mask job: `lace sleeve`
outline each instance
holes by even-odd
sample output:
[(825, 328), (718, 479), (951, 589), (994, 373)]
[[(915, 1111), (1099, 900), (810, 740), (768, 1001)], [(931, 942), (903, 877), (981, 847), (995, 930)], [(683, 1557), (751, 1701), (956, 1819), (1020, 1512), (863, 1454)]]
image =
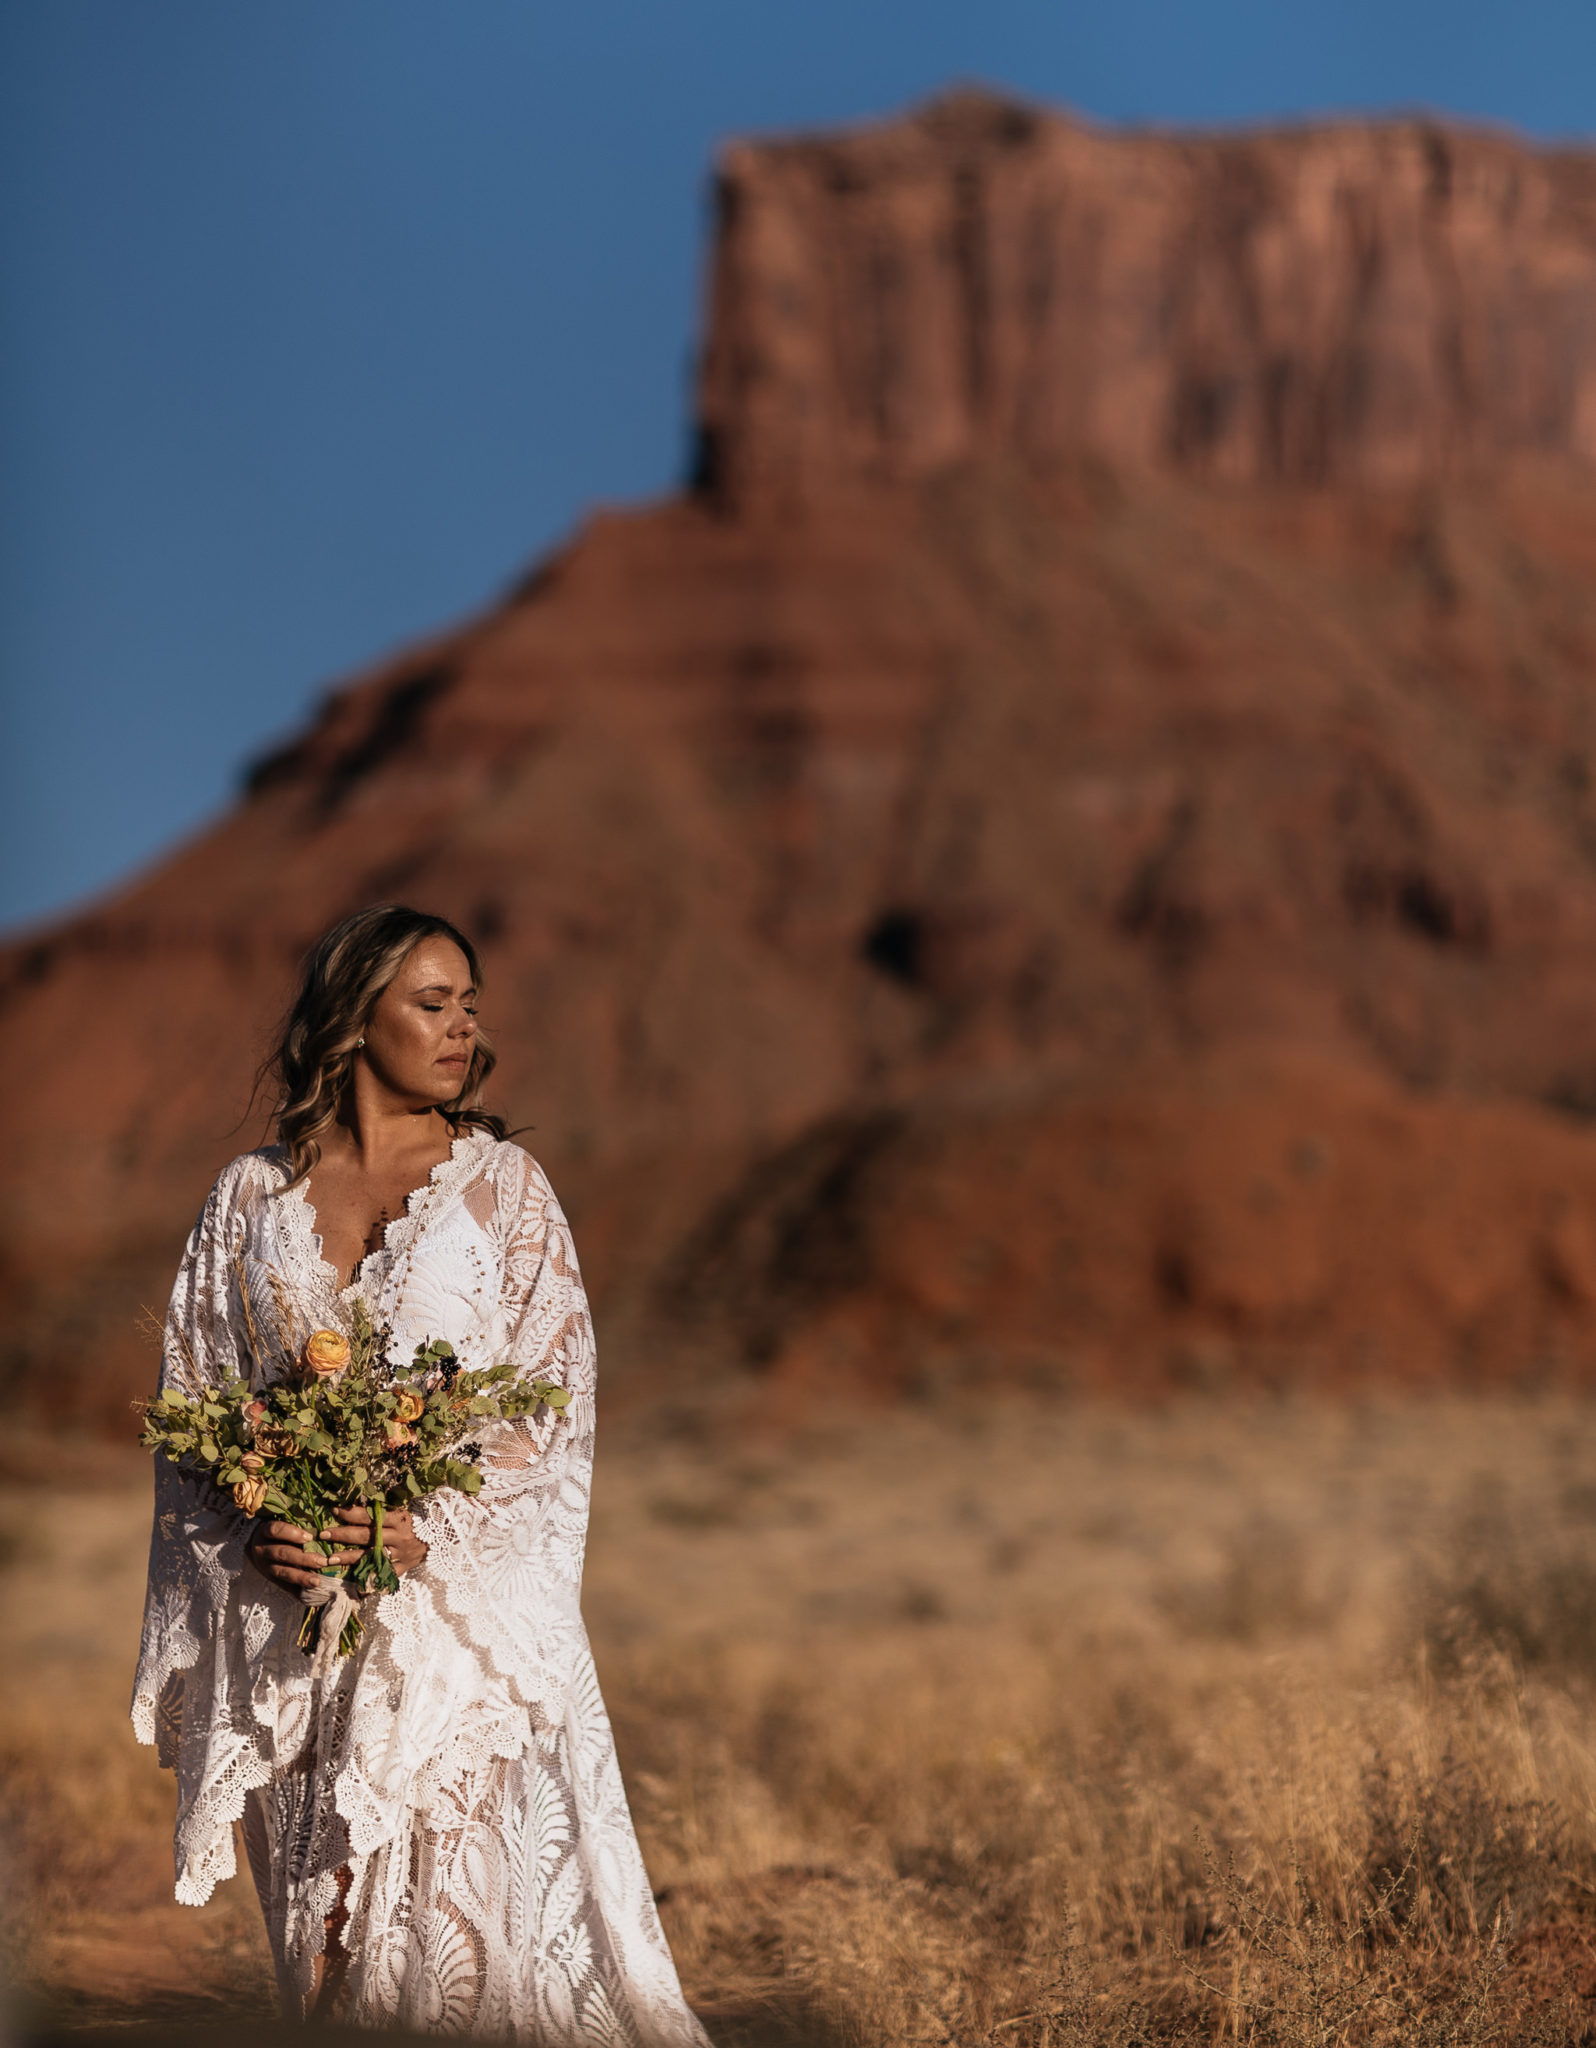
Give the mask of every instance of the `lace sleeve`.
[[(175, 1766), (183, 1718), (182, 1675), (195, 1664), (227, 1604), (231, 1583), (241, 1569), (245, 1518), (202, 1482), (161, 1459), (155, 1462), (155, 1503), (144, 1624), (131, 1714), (139, 1741), (156, 1744), (162, 1764)], [(230, 1168), (215, 1185), (188, 1241), (172, 1293), (165, 1326), (159, 1386), (194, 1393), (237, 1372), (239, 1363), (229, 1308), (236, 1172)]]
[[(250, 1521), (200, 1480), (156, 1460), (155, 1509), (140, 1656), (131, 1710), (137, 1738), (156, 1745), (160, 1762), (178, 1774), (177, 1897), (184, 1903), (202, 1903), (218, 1879), (233, 1874), (231, 1821), (241, 1809), (245, 1790), (268, 1775), (247, 1707), (247, 1678), (241, 1670), (243, 1546)], [(166, 1322), (159, 1385), (193, 1392), (248, 1370), (238, 1351), (233, 1258), (244, 1226), (239, 1206), (247, 1187), (247, 1157), (223, 1172), (188, 1242), (173, 1291)]]
[(544, 1407), (533, 1417), (492, 1425), (482, 1438), (483, 1487), (477, 1497), (441, 1492), (416, 1509), (417, 1527), (430, 1548), (422, 1569), (459, 1630), (529, 1704), (553, 1716), (580, 1635), (579, 1597), (591, 1478), (595, 1361), (591, 1323), (568, 1223), (541, 1169), (517, 1148), (506, 1148), (498, 1191), (503, 1244), (502, 1318), (509, 1331), (508, 1354), (521, 1376), (554, 1381), (569, 1389), (573, 1398), (562, 1415)]

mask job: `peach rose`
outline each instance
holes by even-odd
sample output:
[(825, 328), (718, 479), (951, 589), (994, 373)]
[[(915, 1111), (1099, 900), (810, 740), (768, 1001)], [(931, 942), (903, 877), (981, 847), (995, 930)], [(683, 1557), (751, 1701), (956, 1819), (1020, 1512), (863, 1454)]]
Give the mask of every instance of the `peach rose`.
[(286, 1456), (291, 1454), (296, 1446), (292, 1432), (280, 1429), (266, 1429), (257, 1432), (255, 1440), (257, 1452), (270, 1456)]
[(257, 1426), (265, 1420), (268, 1412), (266, 1403), (262, 1400), (256, 1399), (248, 1404), (243, 1412), (253, 1426)]
[(267, 1482), (261, 1478), (252, 1476), (235, 1482), (232, 1491), (235, 1504), (248, 1515), (258, 1514), (264, 1504), (267, 1492)]
[(350, 1358), (350, 1346), (348, 1338), (340, 1332), (326, 1329), (317, 1329), (310, 1334), (305, 1343), (301, 1360), (304, 1370), (316, 1377), (329, 1377), (346, 1368)]
[(406, 1423), (418, 1420), (424, 1412), (425, 1404), (423, 1396), (414, 1389), (407, 1389), (399, 1394), (396, 1409), (397, 1420)]
[(260, 1473), (264, 1469), (265, 1459), (259, 1451), (251, 1450), (242, 1455), (240, 1462), (244, 1470), (252, 1475)]

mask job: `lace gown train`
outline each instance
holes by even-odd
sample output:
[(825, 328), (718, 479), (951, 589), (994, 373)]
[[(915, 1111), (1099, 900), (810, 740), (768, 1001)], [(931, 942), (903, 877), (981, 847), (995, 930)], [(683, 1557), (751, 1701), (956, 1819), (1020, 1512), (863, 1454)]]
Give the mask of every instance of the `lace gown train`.
[(524, 1374), (563, 1383), (573, 1395), (565, 1415), (496, 1424), (485, 1434), (480, 1495), (439, 1494), (414, 1510), (429, 1555), (371, 1614), (360, 1651), (318, 1678), (296, 1642), (301, 1604), (244, 1566), (247, 1519), (207, 1488), (160, 1462), (143, 1641), (132, 1709), (136, 1730), (177, 1774), (176, 1897), (197, 1905), (234, 1869), (233, 1822), (240, 1821), (289, 2018), (305, 2015), (333, 1914), (346, 1963), (334, 2010), (349, 2021), (539, 2044), (708, 2048), (683, 2000), (638, 1849), (578, 1605), (592, 1457), (594, 1361), (591, 1327), (568, 1226), (542, 1171), (518, 1146), (467, 1132), (345, 1289), (322, 1257), (310, 1209), (275, 1147), (236, 1159), (217, 1181), (188, 1245), (169, 1310), (161, 1383), (191, 1392), (232, 1375), (259, 1378), (247, 1332), (289, 1316), (297, 1340), (316, 1327), (347, 1327), (356, 1294), (393, 1330), (396, 1356), (443, 1336), (470, 1368), (509, 1356)]

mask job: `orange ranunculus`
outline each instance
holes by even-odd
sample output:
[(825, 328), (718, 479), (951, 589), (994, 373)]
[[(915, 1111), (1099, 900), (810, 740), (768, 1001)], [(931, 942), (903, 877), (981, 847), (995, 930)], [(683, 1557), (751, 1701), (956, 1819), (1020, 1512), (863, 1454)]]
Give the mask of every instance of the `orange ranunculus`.
[(304, 1345), (301, 1362), (308, 1373), (317, 1377), (328, 1377), (344, 1369), (350, 1360), (350, 1344), (348, 1338), (340, 1332), (327, 1329), (317, 1329), (312, 1332)]
[(423, 1396), (415, 1389), (406, 1389), (399, 1394), (396, 1407), (397, 1420), (406, 1423), (415, 1422), (424, 1413), (425, 1403)]
[(268, 1488), (264, 1478), (252, 1476), (235, 1482), (232, 1491), (235, 1504), (247, 1514), (256, 1515), (264, 1504)]

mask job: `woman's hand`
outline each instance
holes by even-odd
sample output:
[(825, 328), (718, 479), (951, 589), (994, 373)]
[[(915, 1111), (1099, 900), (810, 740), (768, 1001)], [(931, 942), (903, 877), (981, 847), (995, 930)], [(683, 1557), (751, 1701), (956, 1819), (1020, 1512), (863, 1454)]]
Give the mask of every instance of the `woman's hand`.
[[(385, 1511), (383, 1525), (383, 1549), (401, 1577), (425, 1560), (428, 1547), (414, 1530), (408, 1507)], [(324, 1538), (349, 1547), (347, 1554), (350, 1563), (371, 1545), (373, 1536), (373, 1512), (363, 1505), (337, 1508), (334, 1524), (322, 1532)], [(347, 1553), (342, 1549), (337, 1553), (341, 1562)]]
[(258, 1573), (272, 1583), (291, 1591), (320, 1583), (323, 1566), (353, 1564), (360, 1554), (359, 1549), (337, 1549), (330, 1558), (304, 1548), (314, 1540), (308, 1532), (288, 1522), (259, 1520), (246, 1544), (245, 1556)]

